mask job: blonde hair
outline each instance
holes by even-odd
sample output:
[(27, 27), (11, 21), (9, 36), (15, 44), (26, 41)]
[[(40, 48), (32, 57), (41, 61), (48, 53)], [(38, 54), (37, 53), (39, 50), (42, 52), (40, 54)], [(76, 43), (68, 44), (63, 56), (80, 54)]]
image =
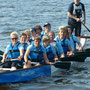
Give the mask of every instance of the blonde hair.
[(60, 26), (58, 30), (58, 34), (61, 30), (64, 31), (65, 31), (65, 27), (64, 26)]
[(50, 37), (48, 35), (44, 35), (42, 39), (43, 41), (44, 42), (50, 40)]
[(11, 38), (13, 36), (11, 35), (16, 35), (18, 38), (18, 34), (15, 30), (15, 32), (12, 32), (10, 35)]
[(25, 34), (29, 33), (27, 34), (31, 34), (30, 31), (30, 29), (25, 29), (24, 32)]

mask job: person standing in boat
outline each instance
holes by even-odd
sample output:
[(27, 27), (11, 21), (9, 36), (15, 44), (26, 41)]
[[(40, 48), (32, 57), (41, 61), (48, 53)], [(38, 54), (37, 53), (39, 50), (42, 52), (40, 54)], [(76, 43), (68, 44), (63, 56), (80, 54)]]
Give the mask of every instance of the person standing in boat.
[(86, 20), (85, 13), (85, 8), (84, 4), (79, 1), (81, 0), (74, 0), (74, 2), (70, 4), (69, 8), (68, 9), (68, 14), (69, 20), (68, 18), (68, 23), (71, 27), (71, 31), (72, 33), (75, 28), (75, 36), (80, 36), (81, 32), (81, 19), (80, 19), (82, 16), (83, 14), (84, 18), (83, 22), (85, 25), (85, 18)]
[(42, 31), (41, 35), (44, 36), (44, 35), (48, 35), (48, 34), (51, 30), (51, 24), (47, 22), (48, 23), (45, 23), (43, 27), (44, 27), (44, 31)]
[(41, 38), (40, 37), (36, 35), (36, 37), (34, 39), (34, 44), (28, 46), (27, 50), (25, 54), (24, 59), (26, 63), (24, 66), (24, 68), (28, 68), (31, 67), (31, 62), (38, 62), (39, 64), (34, 65), (36, 66), (40, 65), (40, 63), (42, 64), (44, 62), (48, 64), (53, 64), (50, 62), (49, 61), (47, 57), (45, 48), (41, 45), (40, 46), (41, 40)]
[(57, 42), (54, 40), (55, 36), (55, 33), (53, 32), (49, 32), (50, 40), (50, 44), (54, 46), (56, 50), (57, 54), (59, 58), (63, 58), (64, 56), (63, 47), (62, 49), (61, 43)]
[(63, 48), (64, 54), (70, 56), (73, 54), (72, 47), (71, 49), (70, 41), (69, 40), (65, 38), (66, 33), (65, 28), (66, 27), (62, 26), (60, 27), (59, 28), (58, 35), (56, 36), (54, 40), (57, 42), (60, 42)]
[[(7, 60), (9, 59), (10, 60), (14, 59), (19, 60), (21, 61), (23, 57), (23, 53), (20, 53), (22, 49), (21, 50), (21, 46), (20, 45), (19, 47), (20, 43), (18, 40), (18, 33), (16, 32), (12, 32), (10, 36), (11, 38), (11, 42), (7, 47), (5, 53), (3, 55), (2, 63), (3, 63)], [(19, 62), (9, 61), (11, 62), (7, 62), (6, 65), (5, 63), (3, 67), (7, 68), (5, 67), (10, 68), (11, 68), (15, 70), (17, 65), (17, 64), (21, 64), (23, 62)]]
[(27, 38), (26, 43), (30, 44), (30, 42), (31, 34), (30, 29), (25, 29), (24, 32), (27, 36)]
[(44, 35), (42, 39), (43, 43), (44, 48), (45, 47), (47, 54), (47, 56), (50, 62), (54, 62), (58, 60), (58, 58), (56, 52), (56, 51), (53, 45), (50, 45), (50, 37), (48, 35)]
[(71, 34), (71, 26), (67, 25), (69, 26), (66, 26), (66, 30), (68, 31), (69, 37), (70, 42), (73, 43), (74, 47), (74, 52), (76, 49), (76, 42), (78, 45), (78, 50), (81, 51), (83, 50), (81, 49), (83, 49), (79, 40), (77, 37)]

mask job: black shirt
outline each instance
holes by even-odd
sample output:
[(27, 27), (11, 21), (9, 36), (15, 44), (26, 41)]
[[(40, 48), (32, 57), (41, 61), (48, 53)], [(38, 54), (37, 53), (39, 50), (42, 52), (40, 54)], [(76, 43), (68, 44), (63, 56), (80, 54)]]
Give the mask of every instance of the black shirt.
[[(71, 3), (68, 9), (68, 12), (72, 14), (74, 16), (78, 18), (81, 18), (82, 16), (82, 11), (86, 11), (85, 10), (84, 4), (80, 2), (79, 5), (75, 5), (74, 1), (73, 3)], [(69, 17), (68, 22), (69, 23), (73, 23), (71, 24), (76, 23), (77, 23), (77, 21)]]

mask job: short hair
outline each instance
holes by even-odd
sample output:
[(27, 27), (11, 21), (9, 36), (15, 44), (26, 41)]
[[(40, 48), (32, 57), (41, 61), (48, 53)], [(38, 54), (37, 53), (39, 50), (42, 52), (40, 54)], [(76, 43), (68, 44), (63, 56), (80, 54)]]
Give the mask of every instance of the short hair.
[(34, 40), (40, 40), (41, 42), (41, 39), (39, 35), (36, 35), (34, 38)]
[(18, 38), (18, 33), (15, 31), (11, 33), (10, 36), (11, 37), (13, 36), (11, 35), (16, 35)]
[(50, 31), (49, 34), (52, 33), (53, 33), (53, 34), (55, 38), (55, 33), (52, 31)]
[(30, 31), (30, 29), (25, 29), (24, 32), (25, 34), (29, 33), (27, 34), (31, 34)]
[(25, 36), (27, 37), (27, 35), (23, 32), (20, 36), (20, 37)]
[(44, 35), (42, 39), (43, 41), (44, 42), (50, 40), (50, 37), (48, 35)]
[(72, 28), (70, 27), (72, 26), (68, 25), (64, 27), (67, 29), (68, 28)]
[(36, 30), (41, 30), (42, 32), (42, 27), (39, 25), (37, 25), (35, 26)]
[(60, 26), (58, 30), (59, 33), (61, 30), (65, 31), (65, 27), (64, 26)]

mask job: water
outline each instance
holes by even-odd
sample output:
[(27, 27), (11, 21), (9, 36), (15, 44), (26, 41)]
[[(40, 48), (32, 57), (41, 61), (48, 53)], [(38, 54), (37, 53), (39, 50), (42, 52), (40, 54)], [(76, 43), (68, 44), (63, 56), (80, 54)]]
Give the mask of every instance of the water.
[[(52, 26), (52, 31), (58, 32), (58, 27), (63, 25), (67, 25), (67, 12), (69, 4), (73, 1), (71, 0), (0, 0), (0, 44), (0, 50), (2, 50), (4, 51), (8, 43), (9, 45), (10, 41), (10, 36), (9, 36), (12, 31), (17, 31), (19, 34), (19, 36), (24, 29), (33, 27), (36, 25), (41, 25), (43, 28), (44, 23), (46, 22), (50, 22)], [(61, 90), (81, 90), (79, 89), (86, 90), (90, 90), (90, 67), (89, 62), (90, 64), (89, 57), (84, 64), (85, 65), (81, 68), (83, 69), (74, 70), (70, 72), (69, 73), (69, 74), (61, 76), (58, 71), (57, 74), (58, 75), (51, 77), (51, 76), (38, 79), (36, 79), (32, 81), (25, 83), (14, 84), (6, 85), (0, 88), (0, 90), (56, 90), (54, 89)], [(85, 4), (86, 10), (86, 24), (88, 28), (90, 25), (89, 23), (90, 19), (90, 0), (80, 0)], [(82, 28), (82, 34), (86, 34), (88, 35), (90, 34), (83, 26)], [(88, 39), (88, 43), (90, 42)], [(89, 48), (89, 44), (87, 44), (88, 46)]]

